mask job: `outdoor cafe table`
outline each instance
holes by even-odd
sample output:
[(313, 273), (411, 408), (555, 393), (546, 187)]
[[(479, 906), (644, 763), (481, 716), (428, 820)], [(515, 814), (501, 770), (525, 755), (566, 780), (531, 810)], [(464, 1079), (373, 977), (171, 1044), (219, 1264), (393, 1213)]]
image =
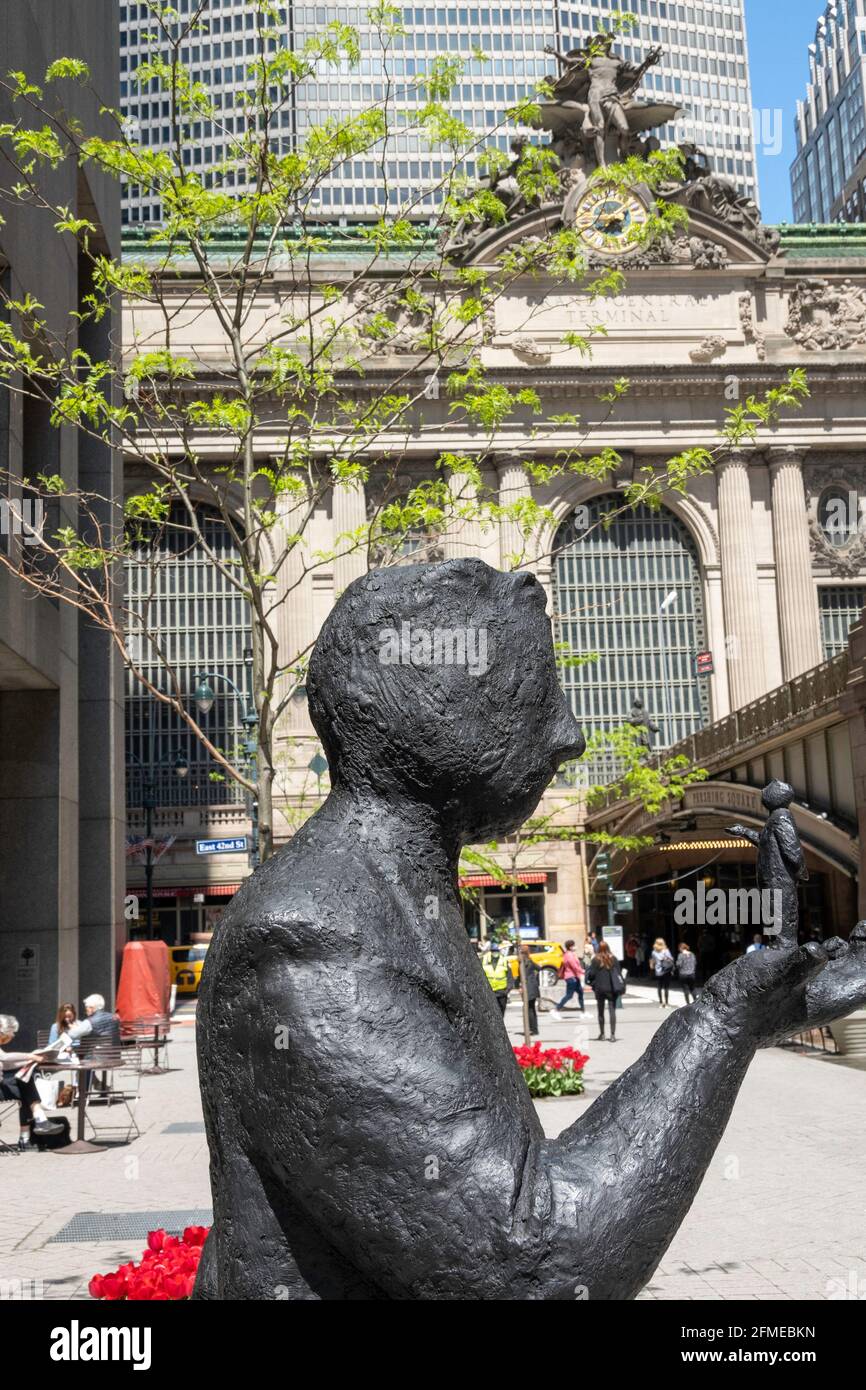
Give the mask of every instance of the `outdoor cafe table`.
[[(78, 1083), (77, 1118), (77, 1132), (75, 1140), (61, 1148), (54, 1149), (53, 1153), (66, 1155), (104, 1152), (108, 1146), (96, 1144), (85, 1139), (85, 1115), (88, 1087), (82, 1083), (85, 1077)], [(40, 1065), (39, 1070), (45, 1072), (71, 1072), (79, 1075), (85, 1072), (111, 1072), (124, 1064), (120, 1062), (107, 1062), (97, 1058), (92, 1060), (81, 1061), (74, 1065), (66, 1063)]]

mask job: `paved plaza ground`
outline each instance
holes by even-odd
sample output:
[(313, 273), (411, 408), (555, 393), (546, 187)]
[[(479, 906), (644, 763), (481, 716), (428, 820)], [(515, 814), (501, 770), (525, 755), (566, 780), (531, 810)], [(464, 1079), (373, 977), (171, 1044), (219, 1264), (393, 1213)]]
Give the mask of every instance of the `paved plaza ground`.
[[(759, 1054), (748, 1075), (727, 1130), (692, 1209), (643, 1299), (699, 1299), (820, 1300), (842, 1296), (866, 1298), (866, 1233), (862, 1149), (866, 1117), (866, 1072), (840, 1059), (775, 1049)], [(141, 1138), (89, 1156), (0, 1156), (4, 1193), (0, 1223), (0, 1276), (4, 1293), (55, 1299), (86, 1298), (88, 1277), (140, 1255), (145, 1229), (172, 1221), (172, 1212), (206, 1221), (209, 1215), (208, 1161), (196, 1080), (193, 1004), (185, 1004), (175, 1019), (167, 1074), (143, 1077), (138, 1112)], [(552, 1045), (577, 1045), (590, 1054), (586, 1097), (537, 1103), (546, 1133), (554, 1137), (639, 1056), (665, 1017), (648, 987), (629, 989), (615, 1045), (595, 1041), (595, 1010), (590, 1001), (588, 1014), (542, 1015), (542, 1042)], [(94, 1232), (92, 1215), (82, 1223), (89, 1237), (103, 1233), (108, 1239), (84, 1239), (63, 1229), (84, 1213), (121, 1214), (126, 1232)], [(520, 1042), (521, 1008), (515, 998), (508, 1008), (508, 1030)], [(4, 1119), (2, 1137), (14, 1140), (18, 1128), (14, 1114)]]

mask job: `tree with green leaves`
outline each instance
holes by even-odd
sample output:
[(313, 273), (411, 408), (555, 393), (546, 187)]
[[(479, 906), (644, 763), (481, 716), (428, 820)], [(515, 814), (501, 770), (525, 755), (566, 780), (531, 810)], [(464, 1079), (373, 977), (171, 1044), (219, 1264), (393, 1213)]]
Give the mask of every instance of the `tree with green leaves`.
[[(257, 797), (262, 858), (274, 849), (274, 785), (286, 714), (301, 691), (314, 632), (297, 640), (290, 616), (304, 584), (351, 558), (356, 573), (371, 566), (440, 557), (471, 525), (485, 535), (506, 522), (521, 540), (504, 564), (530, 565), (551, 513), (529, 494), (507, 505), (485, 485), (485, 465), (517, 428), (528, 443), (523, 467), (531, 484), (572, 476), (606, 482), (622, 463), (615, 449), (592, 447), (592, 429), (571, 416), (546, 417), (533, 384), (510, 390), (485, 365), (485, 324), (514, 286), (537, 277), (596, 302), (625, 288), (622, 271), (590, 269), (576, 230), (554, 223), (482, 265), (454, 254), (470, 232), (505, 225), (515, 206), (538, 209), (561, 190), (558, 156), (536, 138), (520, 138), (505, 156), (498, 142), (515, 129), (531, 136), (546, 82), (481, 135), (454, 117), (450, 99), (466, 64), (459, 55), (436, 54), (413, 79), (391, 76), (403, 26), (397, 8), (375, 3), (368, 13), (384, 78), (382, 97), (357, 115), (336, 114), (285, 142), (280, 121), (302, 90), (360, 62), (359, 33), (338, 21), (295, 48), (270, 0), (254, 0), (256, 29), (241, 117), (227, 121), (214, 93), (184, 61), (184, 43), (212, 25), (210, 0), (196, 0), (187, 16), (160, 0), (148, 0), (142, 58), (131, 80), (162, 103), (171, 139), (157, 148), (139, 139), (121, 111), (102, 104), (110, 133), (88, 131), (64, 112), (64, 85), (92, 82), (86, 64), (73, 53), (52, 63), (44, 74), (9, 73), (0, 85), (15, 116), (0, 126), (0, 207), (27, 206), (47, 217), (86, 267), (87, 290), (67, 325), (50, 324), (35, 286), (1, 294), (0, 388), (41, 403), (56, 430), (73, 429), (124, 449), (129, 486), (123, 498), (89, 495), (34, 463), (26, 479), (1, 479), (46, 508), (46, 523), (0, 559), (26, 586), (76, 608), (105, 632), (133, 677), (208, 749), (214, 773)], [(159, 617), (161, 538), (214, 564), (250, 613), (254, 755), (215, 742), (183, 687)], [(145, 192), (162, 210), (161, 226), (139, 239), (139, 253), (120, 261), (107, 254), (86, 209), (55, 206), (49, 173), (65, 161)], [(351, 159), (375, 159), (385, 196), (374, 217), (345, 230), (322, 221), (320, 193)], [(623, 509), (680, 491), (713, 465), (714, 450), (693, 448), (639, 474), (622, 492)], [(388, 197), (386, 153), (407, 134), (436, 151), (445, 172), (399, 206)], [(718, 449), (747, 439), (808, 393), (802, 374), (793, 372), (785, 386), (730, 409)], [(603, 170), (605, 179), (661, 189), (678, 173), (681, 156), (674, 150)], [(97, 358), (82, 345), (82, 328), (104, 320), (122, 297), (126, 328), (122, 349)], [(323, 546), (315, 519), (330, 500), (364, 490), (364, 512)], [(638, 238), (665, 236), (685, 223), (685, 210), (660, 200)], [(233, 541), (233, 559), (214, 551), (202, 519), (202, 505), (218, 515)], [(208, 171), (189, 162), (191, 145), (216, 136), (224, 156)], [(561, 349), (590, 358), (600, 325), (567, 333)], [(557, 437), (564, 422), (582, 431), (580, 446), (562, 449)], [(629, 385), (623, 380), (601, 397), (609, 419)], [(123, 577), (132, 558), (146, 578), (130, 594)], [(473, 440), (470, 448), (448, 448), (455, 431)], [(479, 183), (466, 175), (470, 163), (485, 171)]]

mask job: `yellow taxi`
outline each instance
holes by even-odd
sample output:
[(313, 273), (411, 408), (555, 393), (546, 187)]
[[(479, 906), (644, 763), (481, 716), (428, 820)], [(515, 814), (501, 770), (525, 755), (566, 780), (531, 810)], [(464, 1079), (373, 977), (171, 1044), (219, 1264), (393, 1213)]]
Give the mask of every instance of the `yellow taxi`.
[[(548, 988), (552, 987), (556, 984), (565, 949), (561, 943), (542, 940), (530, 940), (520, 943), (529, 945), (531, 958), (538, 967), (540, 974), (540, 986)], [(512, 945), (509, 960), (509, 966), (515, 979), (519, 979), (519, 962), (516, 944)]]
[(196, 994), (199, 987), (202, 969), (208, 948), (206, 944), (195, 944), (183, 946), (168, 947), (171, 975), (171, 983), (177, 986), (177, 994)]

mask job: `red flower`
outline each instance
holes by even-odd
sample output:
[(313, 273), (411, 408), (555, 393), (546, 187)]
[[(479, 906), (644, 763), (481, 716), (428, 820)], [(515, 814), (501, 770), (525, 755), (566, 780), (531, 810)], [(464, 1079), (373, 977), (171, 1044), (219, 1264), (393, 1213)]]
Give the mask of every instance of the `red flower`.
[(548, 1070), (560, 1070), (565, 1063), (571, 1062), (576, 1070), (581, 1070), (589, 1060), (587, 1056), (567, 1047), (558, 1049), (542, 1049), (540, 1043), (536, 1043), (531, 1046), (521, 1045), (513, 1047), (517, 1062), (522, 1068), (539, 1067)]
[(184, 1244), (194, 1247), (202, 1247), (207, 1237), (209, 1228), (202, 1226), (190, 1226), (185, 1229), (182, 1237)]
[(154, 1301), (184, 1300), (191, 1297), (203, 1245), (210, 1229), (206, 1227), (188, 1227), (181, 1239), (162, 1230), (150, 1232), (139, 1264), (130, 1261), (112, 1274), (94, 1275), (89, 1284), (89, 1292), (93, 1298), (107, 1300)]

